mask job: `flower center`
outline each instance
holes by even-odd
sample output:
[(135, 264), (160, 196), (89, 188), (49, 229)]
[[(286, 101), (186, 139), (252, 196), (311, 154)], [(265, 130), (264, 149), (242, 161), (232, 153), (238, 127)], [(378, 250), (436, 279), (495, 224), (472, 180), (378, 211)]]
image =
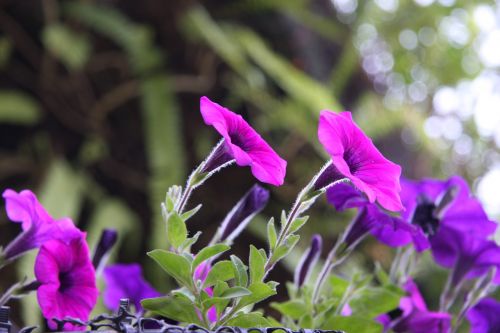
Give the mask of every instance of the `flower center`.
[(60, 292), (64, 292), (71, 288), (73, 285), (73, 280), (69, 272), (59, 272), (59, 281), (60, 285), (59, 290)]
[(425, 234), (429, 236), (433, 236), (436, 233), (439, 226), (439, 219), (435, 215), (436, 205), (425, 196), (421, 196), (418, 200), (418, 203), (416, 207), (411, 220), (411, 224), (421, 227)]
[(235, 131), (231, 133), (229, 133), (229, 134), (231, 141), (231, 143), (239, 147), (244, 151), (246, 151), (249, 149), (248, 144), (248, 142), (242, 138), (242, 136), (239, 132)]
[(362, 164), (362, 161), (358, 154), (355, 154), (353, 149), (349, 149), (344, 152), (343, 157), (347, 164), (351, 173), (352, 174), (353, 174), (357, 171), (358, 171)]

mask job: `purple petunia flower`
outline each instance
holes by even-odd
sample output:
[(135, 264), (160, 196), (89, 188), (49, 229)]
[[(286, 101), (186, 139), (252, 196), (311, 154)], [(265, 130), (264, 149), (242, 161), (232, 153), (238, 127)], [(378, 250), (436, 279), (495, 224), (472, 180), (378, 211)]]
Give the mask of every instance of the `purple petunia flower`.
[(356, 189), (344, 183), (339, 183), (327, 189), (327, 199), (339, 212), (349, 208), (358, 207), (358, 214), (344, 236), (345, 243), (349, 246), (353, 246), (359, 242), (367, 233), (371, 233), (375, 237), (381, 242), (392, 247), (397, 247), (406, 245), (412, 242), (416, 233), (416, 229), (398, 217), (389, 215), (381, 210), (377, 205), (369, 202), (365, 195)]
[[(48, 320), (48, 324), (51, 329), (58, 328), (53, 318), (62, 319), (69, 317), (77, 318), (83, 321), (87, 321), (91, 312), (97, 301), (98, 291), (96, 284), (95, 273), (89, 254), (89, 250), (85, 238), (85, 234), (81, 233), (79, 238), (72, 240), (68, 243), (57, 240), (50, 240), (41, 247), (36, 259), (34, 268), (36, 278), (40, 285), (37, 291), (38, 302), (44, 317)], [(68, 323), (64, 325), (64, 330), (82, 330), (79, 326)]]
[(429, 311), (422, 296), (419, 291), (417, 286), (411, 279), (405, 283), (404, 288), (408, 295), (400, 300), (400, 304), (399, 308), (387, 314), (381, 315), (376, 319), (383, 324), (386, 332), (390, 329), (396, 333), (449, 333), (451, 326), (451, 316), (447, 313)]
[[(239, 166), (250, 166), (253, 175), (259, 180), (263, 182), (278, 186), (283, 184), (286, 171), (287, 162), (279, 156), (245, 120), (241, 116), (214, 102), (204, 96), (200, 101), (200, 109), (205, 123), (212, 126), (223, 136), (225, 143), (221, 148), (223, 151), (214, 153), (214, 157), (224, 162), (234, 159)], [(213, 163), (209, 163), (204, 171), (208, 172), (214, 169)]]
[(94, 251), (92, 258), (93, 265), (95, 269), (98, 276), (99, 276), (105, 266), (111, 250), (115, 244), (118, 238), (118, 234), (116, 230), (112, 229), (104, 229), (101, 234), (99, 241)]
[(466, 317), (470, 323), (471, 329), (470, 333), (495, 333), (500, 332), (500, 302), (492, 298), (484, 298), (472, 308), (467, 312)]
[(18, 193), (12, 190), (8, 189), (3, 192), (3, 197), (6, 202), (6, 211), (10, 220), (21, 223), (23, 231), (10, 243), (6, 247), (3, 254), (6, 259), (12, 259), (28, 251), (39, 247), (46, 242), (53, 239), (58, 239), (67, 242), (79, 238), (81, 234), (80, 230), (75, 227), (71, 219), (67, 218), (56, 220), (51, 217), (37, 199), (34, 193), (28, 190), (24, 190)]
[(217, 233), (218, 241), (222, 241), (231, 243), (246, 227), (253, 217), (261, 211), (266, 205), (269, 199), (269, 191), (258, 185), (254, 185), (238, 202), (227, 215), (221, 225)]
[(161, 294), (157, 291), (144, 279), (140, 265), (133, 263), (135, 264), (116, 264), (108, 266), (104, 269), (104, 279), (106, 287), (103, 296), (105, 306), (109, 309), (114, 311), (118, 310), (120, 303), (120, 299), (128, 298), (135, 307), (136, 313), (142, 313), (143, 309), (141, 305), (141, 300), (149, 298), (159, 297)]
[(296, 286), (300, 287), (306, 283), (310, 276), (313, 269), (321, 254), (322, 248), (322, 237), (318, 234), (314, 234), (311, 240), (311, 244), (307, 250), (303, 255), (295, 271), (294, 278), (294, 282)]
[(492, 266), (497, 267), (497, 272), (493, 282), (500, 283), (500, 248), (494, 241), (479, 237), (475, 234), (471, 233), (466, 233), (443, 225), (431, 241), (431, 248), (434, 259), (440, 265), (444, 267), (453, 269), (452, 284), (457, 285), (464, 278), (475, 278), (486, 274)]
[[(201, 281), (201, 283), (204, 283), (205, 279), (206, 279), (211, 268), (210, 262), (206, 261), (202, 263), (196, 268), (196, 269), (194, 273), (194, 279), (197, 280)], [(218, 317), (217, 316), (217, 311), (215, 306), (213, 306), (208, 309), (207, 313), (207, 317), (209, 321), (213, 323), (217, 321)], [(204, 289), (204, 290), (208, 295), (209, 297), (213, 297), (213, 288), (209, 287)]]
[[(335, 113), (330, 111), (322, 111), (320, 115), (318, 134), (319, 140), (331, 157), (332, 163), (324, 174), (330, 174), (331, 182), (346, 178), (358, 189), (366, 194), (371, 203), (377, 202), (386, 209), (392, 211), (399, 211), (403, 209), (399, 195), (400, 189), (399, 178), (401, 174), (401, 167), (385, 158), (377, 149), (373, 143), (354, 122), (350, 112)], [(320, 182), (326, 184), (325, 179)]]
[[(406, 210), (403, 214), (403, 218), (412, 224), (419, 227), (423, 235), (424, 239), (431, 239), (438, 231), (441, 226), (444, 226), (458, 230), (462, 233), (472, 233), (479, 237), (488, 237), (496, 230), (496, 223), (489, 220), (479, 201), (472, 197), (466, 182), (461, 178), (456, 175), (447, 180), (426, 179), (419, 181), (402, 180), (402, 188), (401, 197)], [(429, 241), (422, 245), (425, 249), (430, 247)]]

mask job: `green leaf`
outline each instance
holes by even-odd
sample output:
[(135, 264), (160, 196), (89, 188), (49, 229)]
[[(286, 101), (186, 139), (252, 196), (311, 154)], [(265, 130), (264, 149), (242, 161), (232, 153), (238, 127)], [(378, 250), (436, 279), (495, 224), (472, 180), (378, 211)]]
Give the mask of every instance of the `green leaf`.
[(218, 262), (211, 268), (203, 285), (204, 288), (209, 287), (215, 285), (219, 281), (226, 281), (234, 278), (234, 274), (233, 265), (231, 261), (226, 260)]
[(243, 314), (238, 315), (226, 322), (225, 326), (231, 326), (244, 328), (259, 327), (267, 327), (271, 326), (269, 322), (261, 313), (255, 312)]
[(306, 314), (302, 316), (299, 321), (299, 327), (308, 328), (313, 327), (313, 323), (314, 321), (311, 315), (310, 314)]
[(179, 247), (184, 250), (188, 250), (191, 246), (197, 242), (199, 237), (202, 233), (201, 231), (198, 231), (193, 237), (187, 238), (185, 242)]
[(291, 223), (289, 231), (291, 233), (293, 233), (299, 230), (307, 221), (309, 217), (310, 216), (302, 216), (304, 217), (297, 218)]
[(368, 319), (362, 316), (330, 316), (320, 327), (320, 329), (325, 330), (342, 330), (346, 332), (359, 333), (383, 333), (383, 326), (373, 320)]
[(68, 27), (59, 23), (51, 24), (45, 27), (42, 34), (42, 38), (46, 48), (68, 68), (71, 69), (81, 69), (87, 61), (89, 57), (91, 49), (91, 45), (87, 37), (74, 31)]
[(287, 220), (287, 216), (285, 210), (282, 210), (280, 220), (282, 230), (285, 225)]
[(299, 235), (289, 235), (285, 240), (282, 245), (277, 248), (274, 253), (272, 257), (272, 262), (277, 262), (291, 252), (291, 251), (297, 243), (299, 241), (300, 237)]
[(252, 292), (246, 288), (238, 286), (230, 288), (229, 288), (224, 291), (219, 297), (224, 298), (233, 298), (246, 296), (252, 294)]
[(194, 208), (182, 214), (181, 217), (184, 221), (186, 221), (196, 214), (200, 209), (201, 209), (202, 205), (201, 203)]
[(329, 279), (329, 283), (331, 287), (332, 292), (332, 296), (339, 299), (343, 296), (347, 289), (348, 289), (350, 282), (335, 275), (331, 275)]
[(287, 302), (279, 303), (275, 302), (271, 303), (271, 307), (279, 311), (283, 315), (287, 316), (295, 320), (300, 319), (304, 314), (308, 313), (308, 309), (306, 304), (300, 300), (292, 300)]
[(277, 234), (274, 223), (274, 218), (271, 218), (268, 223), (267, 226), (267, 235), (269, 244), (269, 248), (273, 250), (276, 245), (277, 239)]
[(256, 249), (253, 245), (250, 245), (250, 256), (249, 261), (250, 279), (250, 283), (253, 284), (259, 282), (261, 282), (263, 278), (265, 273), (265, 269), (266, 259), (262, 255), (260, 251)]
[(233, 255), (230, 256), (230, 257), (233, 264), (234, 274), (235, 272), (236, 281), (237, 285), (245, 287), (248, 285), (248, 277), (247, 268), (239, 258)]
[(267, 298), (276, 294), (276, 291), (272, 287), (265, 283), (261, 282), (256, 283), (252, 284), (248, 287), (252, 294), (247, 296), (243, 297), (238, 305), (239, 308), (252, 304), (257, 303)]
[(33, 99), (30, 95), (17, 91), (0, 91), (0, 122), (10, 123), (14, 124), (31, 125), (35, 124), (40, 119), (40, 109), (35, 99)]
[(147, 253), (150, 257), (154, 259), (160, 266), (160, 267), (176, 280), (181, 286), (185, 286), (189, 288), (193, 288), (193, 282), (191, 272), (191, 264), (188, 259), (181, 255), (175, 254), (175, 253), (163, 250), (154, 250)]
[(366, 318), (374, 318), (379, 315), (390, 311), (398, 307), (400, 299), (403, 294), (383, 287), (373, 287), (371, 288), (366, 288), (355, 294), (355, 296), (348, 302), (354, 314), (365, 317)]
[(195, 257), (195, 258), (192, 264), (192, 271), (194, 272), (195, 269), (203, 262), (208, 259), (227, 251), (231, 248), (229, 246), (225, 244), (216, 244), (211, 246), (203, 248)]
[(187, 230), (186, 225), (182, 218), (175, 212), (172, 212), (169, 216), (167, 222), (167, 237), (170, 244), (176, 249), (180, 246), (186, 241), (187, 237)]
[(193, 303), (184, 297), (176, 295), (177, 296), (168, 296), (156, 298), (145, 299), (141, 301), (142, 306), (146, 309), (153, 312), (155, 314), (163, 316), (180, 322), (189, 323), (195, 323), (202, 325)]

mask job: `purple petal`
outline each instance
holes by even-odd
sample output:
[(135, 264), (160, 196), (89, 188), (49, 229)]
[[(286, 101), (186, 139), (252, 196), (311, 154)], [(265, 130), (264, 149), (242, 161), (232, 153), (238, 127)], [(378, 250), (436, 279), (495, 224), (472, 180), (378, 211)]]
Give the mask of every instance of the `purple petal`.
[(254, 185), (238, 202), (228, 214), (225, 218), (220, 228), (221, 232), (220, 240), (232, 242), (246, 227), (255, 215), (259, 213), (266, 205), (269, 199), (269, 191), (258, 185)]
[(331, 187), (327, 191), (327, 199), (330, 204), (334, 205), (337, 211), (343, 211), (350, 208), (360, 207), (365, 206), (369, 204), (368, 198), (361, 192), (352, 186), (344, 183), (340, 183)]
[(346, 177), (361, 191), (366, 194), (370, 202), (377, 202), (387, 210), (396, 211), (404, 210), (399, 195), (400, 188), (399, 179), (401, 172), (401, 167), (386, 159), (377, 149), (372, 142), (353, 121), (350, 112), (335, 113), (330, 111), (321, 111), (318, 132), (319, 140), (330, 155), (335, 166), (340, 173)]
[(311, 240), (311, 244), (302, 257), (295, 271), (294, 282), (299, 287), (306, 283), (313, 269), (321, 254), (322, 246), (322, 237), (318, 234), (314, 234)]
[(477, 304), (467, 312), (466, 317), (470, 323), (471, 329), (470, 333), (493, 333), (500, 332), (500, 316), (498, 315), (500, 312), (500, 302), (492, 298), (484, 298)]
[(104, 269), (104, 275), (103, 275), (106, 287), (103, 296), (105, 306), (109, 309), (114, 311), (118, 310), (120, 303), (120, 299), (128, 298), (133, 305), (135, 306), (136, 312), (141, 313), (143, 310), (140, 302), (144, 299), (149, 298), (159, 297), (161, 294), (157, 291), (144, 279), (141, 267), (137, 264), (116, 264), (108, 266)]
[(287, 162), (280, 157), (242, 117), (203, 96), (200, 101), (200, 109), (203, 117), (206, 124), (212, 126), (224, 137), (228, 149), (238, 165), (243, 166), (250, 166), (253, 174), (257, 179), (263, 182), (278, 186), (283, 184), (286, 171), (286, 166)]

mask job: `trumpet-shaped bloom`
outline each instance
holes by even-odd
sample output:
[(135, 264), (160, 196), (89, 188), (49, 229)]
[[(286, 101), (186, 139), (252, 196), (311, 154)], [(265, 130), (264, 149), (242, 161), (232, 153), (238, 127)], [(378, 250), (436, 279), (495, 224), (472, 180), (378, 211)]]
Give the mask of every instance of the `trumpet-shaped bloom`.
[(470, 324), (471, 328), (470, 333), (495, 333), (500, 332), (500, 316), (498, 315), (500, 312), (500, 302), (492, 298), (484, 298), (472, 308), (467, 312), (466, 316)]
[(51, 217), (37, 199), (34, 193), (28, 190), (24, 190), (18, 193), (12, 190), (8, 189), (3, 192), (3, 197), (6, 203), (6, 209), (7, 215), (11, 221), (20, 223), (23, 231), (4, 249), (4, 255), (7, 259), (16, 257), (27, 251), (37, 248), (46, 242), (53, 239), (58, 239), (67, 242), (80, 237), (81, 233), (74, 225), (70, 218), (65, 218), (56, 220)]
[(389, 329), (396, 333), (449, 333), (451, 326), (451, 316), (447, 313), (429, 311), (422, 296), (419, 291), (417, 286), (411, 279), (405, 283), (404, 288), (408, 296), (401, 298), (399, 308), (388, 314), (382, 315), (377, 318), (384, 326), (386, 331)]
[(497, 267), (497, 272), (493, 282), (500, 283), (500, 248), (495, 242), (476, 235), (472, 233), (465, 233), (459, 230), (442, 226), (431, 241), (431, 248), (433, 256), (436, 262), (444, 267), (453, 269), (453, 283), (457, 284), (464, 278), (474, 278), (485, 275), (492, 266)]
[(152, 287), (144, 278), (142, 274), (142, 270), (139, 265), (134, 263), (135, 264), (116, 264), (108, 266), (104, 269), (104, 279), (106, 286), (103, 297), (104, 297), (104, 303), (109, 310), (117, 311), (120, 305), (120, 299), (127, 298), (130, 300), (131, 304), (134, 304), (137, 313), (142, 313), (143, 309), (141, 305), (141, 300), (148, 298), (152, 298), (159, 297), (161, 294)]
[(334, 170), (329, 172), (350, 180), (352, 184), (366, 195), (371, 203), (376, 201), (384, 208), (391, 211), (401, 211), (403, 207), (399, 196), (400, 188), (399, 180), (401, 173), (401, 167), (385, 158), (377, 149), (373, 143), (354, 122), (350, 112), (335, 113), (330, 111), (322, 111), (320, 115), (318, 134), (319, 140), (331, 157)]
[(225, 141), (225, 152), (241, 166), (250, 166), (253, 175), (259, 180), (263, 182), (278, 186), (283, 184), (286, 171), (287, 162), (278, 155), (267, 143), (241, 116), (218, 104), (213, 102), (205, 96), (200, 99), (200, 109), (205, 123), (214, 127), (223, 137)]
[(392, 247), (397, 247), (406, 245), (412, 242), (418, 244), (420, 239), (416, 229), (405, 221), (398, 217), (389, 215), (383, 211), (375, 204), (370, 203), (367, 197), (362, 193), (356, 189), (344, 183), (340, 183), (330, 187), (327, 191), (327, 199), (339, 212), (349, 208), (357, 207), (359, 211), (357, 216), (346, 234), (345, 239), (346, 244), (350, 246), (361, 240), (367, 233), (371, 234), (381, 242)]
[[(80, 238), (74, 239), (68, 243), (57, 240), (50, 240), (41, 247), (35, 262), (35, 276), (40, 285), (37, 291), (37, 297), (41, 310), (51, 329), (56, 329), (57, 325), (52, 319), (63, 319), (67, 317), (77, 318), (83, 321), (87, 321), (92, 310), (96, 303), (98, 295), (94, 268), (91, 261), (87, 244), (85, 240), (85, 234), (81, 233)], [(81, 327), (68, 323), (64, 325), (64, 330), (81, 330)]]
[(424, 179), (420, 181), (402, 180), (402, 190), (401, 197), (406, 210), (403, 214), (403, 218), (415, 225), (421, 228), (423, 233), (429, 238), (436, 234), (441, 226), (444, 226), (458, 230), (463, 233), (472, 233), (479, 237), (487, 237), (495, 231), (496, 227), (496, 223), (489, 220), (482, 206), (478, 200), (472, 197), (466, 182), (458, 176), (454, 176), (447, 180)]
[(322, 246), (322, 237), (318, 234), (314, 234), (311, 240), (311, 244), (302, 257), (295, 271), (294, 280), (295, 284), (299, 287), (306, 283), (310, 276), (315, 264), (316, 264), (321, 254)]
[[(194, 273), (194, 279), (197, 280), (201, 281), (201, 283), (204, 283), (205, 279), (206, 279), (211, 268), (211, 266), (209, 262), (205, 261), (206, 262), (201, 263), (196, 269)], [(218, 317), (217, 316), (217, 311), (215, 306), (212, 306), (212, 307), (208, 309), (207, 314), (206, 314), (209, 321), (213, 323), (217, 321)], [(213, 295), (213, 289), (210, 287), (204, 289), (204, 290), (211, 298)]]

